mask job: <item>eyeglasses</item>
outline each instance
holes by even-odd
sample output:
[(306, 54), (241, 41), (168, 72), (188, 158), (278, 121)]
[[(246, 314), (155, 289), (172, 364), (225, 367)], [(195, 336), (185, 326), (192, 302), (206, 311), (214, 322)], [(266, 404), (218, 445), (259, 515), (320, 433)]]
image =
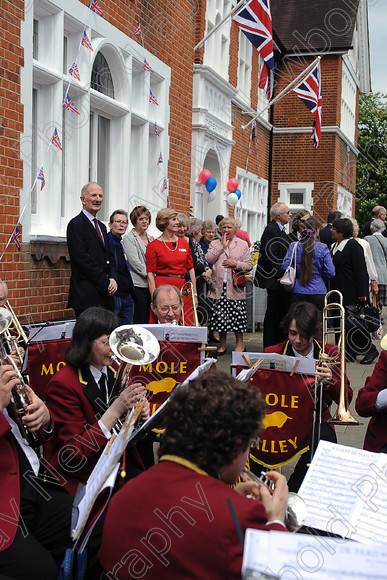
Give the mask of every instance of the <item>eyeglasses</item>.
[(279, 215), (287, 214), (291, 214), (291, 213), (290, 209), (289, 211), (279, 213), (281, 214)]
[(114, 223), (121, 225), (128, 225), (128, 222), (127, 221), (115, 220), (114, 219)]
[(156, 306), (156, 307), (160, 312), (165, 313), (166, 313), (171, 309), (174, 311), (172, 312), (177, 312), (181, 309), (181, 305), (179, 303), (178, 305), (164, 306), (160, 307)]
[(105, 340), (96, 339), (95, 342), (98, 342), (101, 346), (106, 347), (104, 348), (110, 347), (109, 339)]

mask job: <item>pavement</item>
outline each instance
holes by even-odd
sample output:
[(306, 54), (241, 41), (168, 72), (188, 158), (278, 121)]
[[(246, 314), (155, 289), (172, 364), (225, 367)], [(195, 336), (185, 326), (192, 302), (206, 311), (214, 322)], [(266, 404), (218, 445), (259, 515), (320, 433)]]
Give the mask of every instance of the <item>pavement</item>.
[[(359, 389), (363, 387), (367, 376), (371, 375), (374, 369), (375, 363), (368, 365), (360, 365), (359, 362), (347, 363), (347, 374), (354, 393), (352, 402), (349, 407), (352, 415), (359, 423), (359, 425), (336, 425), (335, 428), (339, 444), (358, 448), (362, 449), (366, 430), (369, 419), (357, 416), (355, 409), (355, 402)], [(263, 352), (263, 334), (262, 329), (254, 333), (244, 333), (244, 341), (247, 352)], [(233, 333), (228, 333), (227, 340), (227, 353), (217, 359), (217, 368), (230, 373), (231, 353), (235, 346), (235, 339)], [(332, 414), (335, 413), (337, 407), (335, 403), (332, 404)], [(380, 345), (378, 341), (373, 342), (380, 353)], [(293, 468), (295, 463), (288, 464)], [(285, 475), (286, 468), (284, 468)]]

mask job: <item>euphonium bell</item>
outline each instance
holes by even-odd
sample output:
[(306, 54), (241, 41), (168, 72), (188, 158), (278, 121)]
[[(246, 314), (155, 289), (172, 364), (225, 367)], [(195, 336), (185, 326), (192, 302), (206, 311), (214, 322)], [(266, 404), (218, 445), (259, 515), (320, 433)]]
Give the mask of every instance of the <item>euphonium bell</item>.
[(160, 346), (158, 341), (154, 335), (148, 330), (138, 325), (124, 325), (117, 328), (111, 333), (109, 341), (110, 347), (117, 359), (126, 363), (134, 365), (147, 365), (154, 361), (158, 356), (160, 352)]

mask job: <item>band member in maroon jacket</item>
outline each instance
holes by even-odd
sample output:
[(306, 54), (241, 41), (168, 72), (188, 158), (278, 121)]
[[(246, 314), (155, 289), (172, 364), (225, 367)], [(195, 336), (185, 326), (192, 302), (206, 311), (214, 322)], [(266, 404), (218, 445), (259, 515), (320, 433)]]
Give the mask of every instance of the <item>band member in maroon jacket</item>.
[[(73, 499), (56, 480), (46, 475), (44, 466), (35, 450), (25, 442), (17, 423), (12, 418), (12, 410), (10, 406), (11, 390), (19, 381), (12, 366), (5, 365), (0, 367), (0, 578), (27, 578), (31, 580), (56, 580), (58, 573), (58, 566), (63, 559), (65, 550), (71, 546), (70, 532), (72, 503)], [(53, 428), (47, 407), (32, 390), (28, 389), (31, 402), (23, 419), (27, 431), (37, 433), (43, 445), (45, 440), (53, 435)]]
[[(109, 578), (119, 580), (137, 577), (162, 580), (181, 580), (187, 578), (214, 578), (236, 580), (241, 578), (242, 549), (228, 504), (231, 499), (243, 534), (248, 527), (260, 529), (287, 531), (283, 524), (288, 497), (285, 477), (275, 471), (266, 474), (277, 485), (272, 496), (266, 487), (250, 483), (238, 484), (234, 490), (228, 484), (235, 483), (247, 460), (251, 443), (255, 443), (265, 411), (265, 406), (256, 387), (239, 381), (227, 374), (219, 371), (211, 371), (201, 375), (186, 386), (180, 387), (166, 408), (163, 418), (166, 430), (161, 442), (159, 463), (126, 484), (112, 499), (106, 517), (99, 559)], [(258, 501), (244, 497), (240, 494), (253, 493)]]
[[(310, 358), (318, 360), (322, 349), (322, 342), (314, 338), (321, 335), (322, 328), (321, 321), (321, 313), (314, 304), (306, 302), (299, 302), (292, 305), (285, 316), (281, 324), (283, 330), (288, 336), (288, 340), (267, 348), (264, 351), (302, 358)], [(329, 407), (332, 402), (339, 403), (341, 377), (339, 364), (335, 364), (332, 371), (328, 364), (324, 362), (316, 367), (316, 376), (323, 385), (323, 395), (320, 434), (321, 439), (337, 443), (334, 427), (326, 422), (331, 418)], [(310, 452), (301, 456), (293, 473), (288, 482), (290, 491), (297, 491), (301, 484), (307, 470), (307, 465), (310, 461)], [(326, 354), (337, 361), (338, 350), (336, 345), (326, 344)], [(352, 400), (353, 392), (346, 377), (349, 402)], [(317, 410), (319, 407), (318, 401), (316, 402)], [(317, 437), (317, 428), (314, 435)], [(317, 439), (314, 444), (317, 445)]]
[(356, 410), (359, 415), (363, 417), (371, 417), (367, 429), (364, 442), (364, 449), (370, 451), (387, 453), (387, 352), (382, 349), (379, 359), (374, 368), (372, 375), (367, 378), (364, 386), (359, 390), (356, 402)]
[[(66, 479), (66, 489), (74, 496), (79, 482), (85, 484), (111, 435), (111, 431), (117, 422), (146, 392), (143, 385), (136, 383), (128, 386), (118, 394), (119, 385), (115, 383), (116, 372), (111, 367), (113, 354), (109, 345), (109, 335), (120, 323), (119, 318), (112, 312), (99, 307), (92, 307), (82, 313), (74, 327), (72, 341), (65, 354), (66, 366), (61, 368), (50, 381), (47, 387), (47, 405), (55, 423), (55, 437), (47, 443), (46, 457), (53, 467), (59, 471)], [(136, 448), (128, 450), (126, 473), (130, 475), (130, 467), (140, 471), (143, 466)], [(149, 415), (149, 406), (146, 402), (142, 414), (145, 420)]]

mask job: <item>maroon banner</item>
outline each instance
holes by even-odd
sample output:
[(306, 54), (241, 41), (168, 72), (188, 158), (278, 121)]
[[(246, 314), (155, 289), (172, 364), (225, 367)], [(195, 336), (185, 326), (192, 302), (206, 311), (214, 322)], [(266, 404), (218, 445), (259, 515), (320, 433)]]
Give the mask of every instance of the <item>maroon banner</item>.
[(63, 353), (72, 340), (70, 339), (51, 340), (29, 343), (28, 348), (28, 367), (29, 383), (31, 387), (42, 400), (45, 400), (47, 384), (55, 373), (66, 364), (63, 360)]
[(133, 366), (130, 373), (130, 378), (131, 382), (139, 381), (144, 384), (149, 392), (149, 399), (151, 414), (167, 399), (175, 386), (183, 382), (200, 364), (200, 351), (197, 349), (203, 345), (200, 343), (163, 341), (159, 341), (160, 347), (160, 353), (157, 359), (150, 364), (139, 366)]
[[(259, 388), (266, 405), (266, 415), (263, 421), (263, 428), (260, 434), (261, 442), (256, 448), (251, 450), (250, 460), (271, 469), (275, 469), (290, 462), (300, 455), (309, 450), (312, 435), (314, 400), (314, 377), (295, 373), (291, 377), (289, 372), (259, 368), (250, 381)], [(237, 366), (237, 374), (244, 368)]]

